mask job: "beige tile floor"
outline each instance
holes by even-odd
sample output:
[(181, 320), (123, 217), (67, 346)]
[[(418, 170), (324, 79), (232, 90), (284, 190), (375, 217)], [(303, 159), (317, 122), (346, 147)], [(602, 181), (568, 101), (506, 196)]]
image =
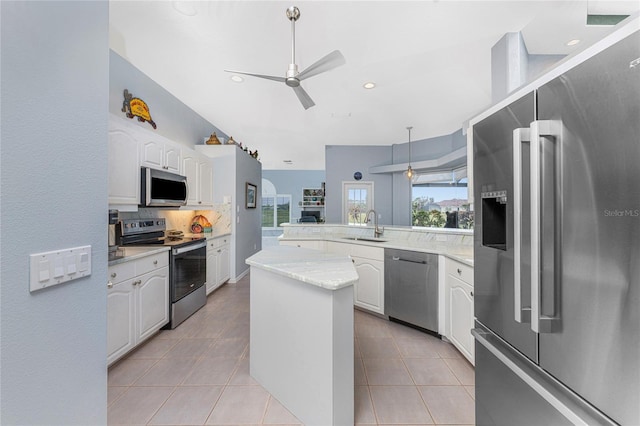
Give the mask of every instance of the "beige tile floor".
[[(209, 296), (207, 305), (174, 330), (162, 331), (108, 370), (108, 424), (161, 425), (242, 425), (251, 424), (288, 425), (302, 423), (249, 376), (249, 277), (235, 284), (227, 284)], [(474, 424), (474, 369), (452, 345), (419, 331), (355, 310), (355, 424), (403, 425), (414, 424), (436, 424), (463, 425)]]

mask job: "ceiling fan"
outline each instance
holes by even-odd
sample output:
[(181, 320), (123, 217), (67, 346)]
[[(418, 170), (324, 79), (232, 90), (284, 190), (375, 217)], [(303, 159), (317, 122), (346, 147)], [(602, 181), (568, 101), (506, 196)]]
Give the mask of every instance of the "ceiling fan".
[(291, 6), (286, 11), (286, 16), (291, 22), (292, 44), (292, 58), (286, 73), (286, 77), (274, 76), (245, 72), (229, 70), (223, 70), (226, 72), (247, 75), (285, 83), (288, 86), (292, 88), (305, 109), (305, 110), (315, 105), (313, 101), (306, 91), (300, 85), (301, 81), (345, 64), (345, 59), (339, 50), (335, 50), (320, 59), (302, 71), (298, 73), (298, 67), (295, 61), (295, 23), (300, 17), (300, 12), (297, 7)]

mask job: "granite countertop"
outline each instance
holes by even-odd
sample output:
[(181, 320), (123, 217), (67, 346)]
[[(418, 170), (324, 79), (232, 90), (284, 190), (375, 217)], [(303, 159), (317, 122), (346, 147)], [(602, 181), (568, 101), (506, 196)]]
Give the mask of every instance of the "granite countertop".
[(283, 246), (273, 246), (264, 249), (245, 260), (248, 265), (265, 270), (309, 284), (329, 290), (336, 290), (353, 285), (359, 278), (354, 266), (349, 256), (334, 254), (311, 249)]
[(317, 236), (309, 235), (305, 236), (297, 235), (289, 237), (280, 236), (279, 240), (307, 241), (321, 240), (342, 243), (365, 245), (375, 247), (406, 250), (436, 254), (442, 254), (455, 260), (473, 267), (474, 266), (473, 249), (467, 246), (463, 246), (449, 245), (436, 242), (418, 242), (407, 240), (401, 240), (385, 239), (384, 235), (379, 238), (336, 236)]
[(108, 266), (111, 266), (137, 259), (166, 251), (169, 251), (170, 247), (166, 246), (131, 246), (127, 247), (118, 247), (123, 252), (124, 256), (110, 261), (108, 262)]

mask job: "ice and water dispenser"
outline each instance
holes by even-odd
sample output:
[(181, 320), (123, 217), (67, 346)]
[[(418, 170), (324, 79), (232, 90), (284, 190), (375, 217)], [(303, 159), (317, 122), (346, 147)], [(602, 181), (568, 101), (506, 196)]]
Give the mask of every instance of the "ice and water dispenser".
[(481, 193), (481, 199), (482, 203), (481, 207), (482, 221), (482, 245), (484, 246), (506, 251), (507, 233), (507, 191), (491, 191)]

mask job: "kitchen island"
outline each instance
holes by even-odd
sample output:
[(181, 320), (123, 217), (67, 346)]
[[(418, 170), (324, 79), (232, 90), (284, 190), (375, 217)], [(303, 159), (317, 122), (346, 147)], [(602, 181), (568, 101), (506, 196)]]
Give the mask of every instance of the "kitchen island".
[(250, 318), (250, 375), (306, 425), (345, 425), (354, 423), (353, 285), (359, 279), (350, 257), (309, 249), (280, 246), (266, 248), (246, 260), (251, 268)]

